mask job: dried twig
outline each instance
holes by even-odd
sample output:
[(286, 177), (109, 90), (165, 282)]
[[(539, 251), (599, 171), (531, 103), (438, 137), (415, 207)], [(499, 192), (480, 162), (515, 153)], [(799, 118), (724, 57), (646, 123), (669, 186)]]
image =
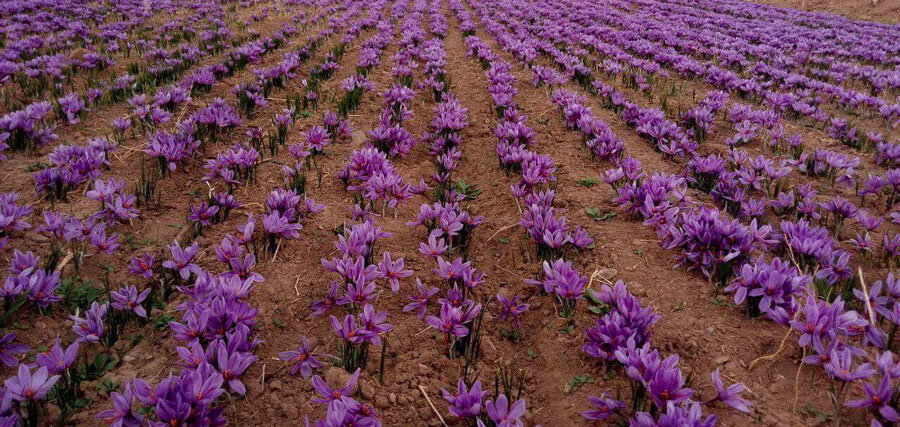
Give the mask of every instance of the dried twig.
[(601, 269), (595, 269), (591, 275), (589, 281), (588, 286), (587, 284), (586, 289), (590, 289), (595, 279), (599, 278), (601, 281), (610, 286), (614, 286), (613, 282), (600, 274)]
[(804, 347), (803, 351), (803, 355), (801, 358), (801, 363), (798, 364), (798, 368), (795, 377), (795, 385), (794, 396), (793, 407), (794, 411), (796, 411), (798, 399), (799, 399), (799, 379), (801, 371), (804, 365), (802, 359), (806, 357), (806, 350)]
[(266, 364), (264, 363), (262, 368), (261, 381), (261, 391), (264, 391), (265, 387)]
[(433, 404), (426, 392), (425, 389), (422, 385), (417, 386), (427, 401), (432, 410), (441, 422), (442, 426), (447, 427), (447, 424), (443, 418)]
[(519, 224), (517, 223), (513, 224), (512, 224), (502, 227), (499, 229), (486, 240), (490, 241), (495, 237), (500, 233), (515, 226)]
[(189, 100), (184, 106), (181, 111), (176, 122), (180, 122), (189, 106), (190, 106), (191, 102)]
[(507, 272), (508, 273), (513, 275), (519, 278), (524, 280), (525, 278), (517, 273), (502, 266), (498, 264), (496, 267)]
[[(780, 354), (786, 347), (786, 343), (788, 338), (791, 334), (793, 327), (789, 326), (788, 330), (782, 340), (778, 348), (775, 353), (768, 355), (759, 357), (753, 360), (749, 365), (748, 370), (752, 371), (756, 364), (761, 361), (766, 360), (772, 360)], [(800, 312), (800, 309), (795, 314), (794, 319), (796, 319)]]
[(59, 272), (73, 259), (74, 253), (68, 250), (65, 256), (57, 266), (55, 269), (56, 272)]
[(273, 262), (276, 260), (278, 253), (280, 249), (281, 243), (281, 239), (279, 239), (277, 243), (277, 245), (271, 261)]
[(872, 307), (867, 287), (864, 279), (862, 270), (861, 266), (858, 266), (858, 274), (860, 282), (862, 287), (864, 299), (865, 304), (867, 313), (869, 317), (870, 323), (873, 327), (876, 325), (874, 311)]

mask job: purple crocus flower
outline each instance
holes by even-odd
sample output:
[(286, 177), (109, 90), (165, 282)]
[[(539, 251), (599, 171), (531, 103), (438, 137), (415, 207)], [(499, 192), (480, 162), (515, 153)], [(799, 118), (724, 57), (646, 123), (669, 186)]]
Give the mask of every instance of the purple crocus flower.
[(313, 153), (320, 153), (324, 151), (325, 147), (331, 143), (331, 137), (324, 127), (316, 125), (310, 128), (306, 131), (301, 133), (301, 137), (305, 138), (308, 146), (311, 148)]
[(415, 294), (411, 294), (408, 298), (412, 301), (403, 308), (404, 312), (415, 310), (419, 319), (421, 319), (425, 316), (428, 303), (432, 300), (433, 296), (439, 292), (439, 288), (436, 287), (428, 288), (424, 285), (418, 277), (416, 279), (417, 292)]
[(832, 349), (831, 356), (828, 361), (824, 366), (826, 373), (831, 377), (847, 382), (851, 382), (868, 378), (874, 374), (875, 370), (870, 363), (863, 363), (853, 368), (853, 356), (852, 351), (848, 348), (839, 349)]
[(482, 386), (480, 381), (476, 381), (469, 390), (463, 380), (459, 378), (458, 383), (457, 395), (453, 395), (445, 390), (441, 389), (442, 395), (449, 405), (448, 409), (450, 413), (459, 418), (470, 418), (475, 417), (481, 412), (482, 402), (488, 391), (482, 391)]
[(374, 308), (369, 303), (364, 306), (362, 313), (359, 316), (359, 321), (361, 325), (361, 329), (366, 332), (369, 337), (369, 341), (376, 346), (381, 346), (381, 335), (393, 330), (393, 326), (385, 322), (388, 313), (387, 311), (375, 312)]
[(222, 239), (221, 243), (215, 247), (215, 252), (217, 260), (229, 266), (232, 259), (240, 259), (244, 253), (244, 247), (239, 244), (235, 238), (229, 235)]
[(188, 424), (192, 409), (190, 404), (181, 399), (173, 401), (165, 400), (160, 399), (155, 406), (155, 413), (158, 419), (165, 425), (179, 426)]
[(189, 347), (177, 347), (176, 351), (183, 361), (180, 365), (189, 369), (198, 369), (203, 365), (209, 362), (212, 358), (211, 350), (213, 349), (211, 345), (209, 350), (203, 348), (203, 347), (198, 340), (189, 342)]
[[(54, 292), (60, 283), (60, 274), (58, 271), (48, 274), (44, 269), (40, 269), (33, 272), (30, 276), (26, 276), (23, 288), (28, 299), (36, 302), (38, 306), (44, 308), (53, 303), (60, 301), (61, 297), (57, 296)], [(23, 277), (24, 273), (18, 277)]]
[(169, 246), (173, 259), (163, 262), (163, 267), (177, 271), (183, 280), (187, 280), (191, 275), (191, 273), (200, 274), (202, 270), (198, 265), (192, 262), (199, 250), (199, 244), (196, 242), (183, 250), (176, 240)]
[(3, 284), (3, 286), (0, 290), (0, 297), (4, 298), (7, 302), (11, 303), (11, 301), (23, 293), (24, 289), (24, 280), (19, 280), (17, 276), (8, 275)]
[(119, 289), (119, 290), (111, 292), (112, 301), (111, 306), (121, 311), (132, 311), (138, 316), (142, 318), (147, 318), (147, 312), (141, 304), (149, 294), (151, 290), (149, 287), (139, 294), (135, 285), (131, 285)]
[(183, 323), (172, 321), (169, 322), (169, 327), (174, 331), (173, 337), (181, 341), (196, 342), (207, 329), (210, 312), (209, 310), (205, 310), (198, 315), (193, 312), (189, 312), (183, 317)]
[(634, 419), (630, 421), (630, 425), (636, 427), (665, 426), (684, 426), (707, 427), (715, 427), (717, 420), (716, 415), (710, 415), (705, 419), (703, 419), (703, 412), (700, 404), (695, 402), (689, 405), (678, 405), (670, 401), (665, 408), (666, 412), (659, 415), (658, 419), (654, 420), (653, 416), (646, 412), (639, 412), (635, 414)]
[(100, 420), (108, 425), (116, 427), (127, 426), (141, 426), (142, 416), (132, 411), (132, 407), (134, 399), (134, 394), (130, 383), (127, 383), (124, 393), (113, 392), (109, 395), (114, 408), (99, 412), (94, 418)]
[(497, 293), (497, 300), (501, 303), (502, 309), (501, 313), (499, 316), (500, 319), (505, 319), (511, 316), (514, 327), (519, 328), (520, 326), (520, 321), (519, 316), (529, 308), (529, 304), (523, 303), (519, 304), (520, 295), (515, 295), (511, 298), (507, 298), (501, 293)]
[(322, 365), (311, 351), (309, 340), (304, 336), (300, 336), (302, 343), (296, 351), (286, 351), (279, 353), (278, 358), (283, 361), (292, 363), (289, 373), (294, 376), (299, 372), (304, 379), (310, 378), (314, 370), (322, 369)]
[(450, 335), (457, 337), (463, 337), (467, 335), (470, 330), (459, 321), (460, 313), (459, 309), (454, 307), (450, 304), (442, 304), (440, 312), (440, 317), (430, 316), (426, 316), (426, 322), (429, 326), (445, 335), (449, 339)]
[[(346, 425), (371, 426), (379, 426), (381, 425), (373, 408), (368, 405), (362, 404), (348, 396), (344, 396), (339, 399), (335, 399), (328, 404), (325, 420), (318, 420), (315, 425), (324, 427), (329, 426), (342, 426)], [(306, 425), (310, 425), (307, 418)]]
[(870, 382), (863, 382), (861, 387), (866, 397), (861, 399), (850, 400), (844, 404), (851, 408), (869, 408), (877, 412), (888, 421), (892, 422), (896, 422), (900, 421), (900, 415), (891, 405), (891, 401), (894, 391), (890, 375), (882, 375), (881, 379), (877, 386), (873, 386)]
[(405, 266), (403, 258), (393, 261), (389, 252), (385, 252), (383, 255), (383, 259), (378, 265), (378, 269), (390, 285), (393, 292), (397, 292), (399, 289), (399, 279), (408, 277), (414, 274), (412, 270), (405, 269)]
[(321, 398), (312, 400), (313, 402), (325, 404), (329, 404), (334, 401), (339, 400), (343, 397), (351, 395), (355, 388), (358, 377), (360, 373), (360, 369), (357, 369), (343, 388), (339, 388), (331, 389), (328, 385), (321, 377), (317, 375), (312, 377), (312, 382), (315, 389), (320, 394)]
[(58, 336), (56, 342), (48, 351), (37, 354), (36, 359), (38, 365), (47, 368), (50, 373), (55, 375), (63, 373), (67, 370), (74, 364), (79, 348), (79, 342), (74, 342), (64, 349), (61, 344)]
[(72, 329), (78, 336), (77, 342), (81, 343), (90, 342), (99, 342), (104, 332), (104, 322), (108, 308), (108, 304), (101, 305), (95, 301), (85, 313), (85, 317), (81, 318), (71, 314), (69, 318), (74, 321)]
[(200, 224), (202, 226), (211, 226), (211, 219), (219, 212), (219, 206), (208, 204), (205, 200), (198, 205), (191, 203), (190, 206), (190, 215), (188, 216), (188, 220), (194, 223)]
[(10, 378), (5, 380), (6, 392), (10, 394), (13, 400), (20, 402), (43, 400), (50, 390), (60, 377), (57, 375), (50, 377), (46, 367), (39, 367), (33, 374), (25, 364), (20, 364), (18, 368), (18, 373)]
[(244, 352), (236, 351), (229, 353), (225, 346), (219, 346), (217, 357), (217, 361), (218, 367), (224, 381), (226, 381), (232, 390), (242, 396), (246, 394), (246, 388), (239, 378), (244, 372), (250, 364), (258, 360), (258, 357), (248, 352)]
[[(677, 366), (678, 356), (669, 356), (653, 374), (648, 383), (648, 389), (658, 409), (663, 408), (670, 402), (677, 404), (689, 399), (694, 393), (692, 389), (684, 387), (681, 370)], [(674, 361), (670, 360), (674, 357)]]
[(334, 316), (330, 316), (331, 323), (336, 333), (345, 341), (356, 344), (365, 341), (369, 338), (369, 332), (356, 327), (356, 320), (354, 316), (350, 314), (347, 314), (342, 322)]
[(98, 251), (111, 256), (121, 245), (118, 241), (120, 235), (116, 234), (108, 235), (102, 227), (93, 231), (90, 235), (90, 242)]
[(263, 217), (263, 228), (267, 235), (273, 240), (280, 238), (291, 239), (299, 238), (299, 232), (302, 228), (302, 224), (298, 223), (291, 223), (290, 218), (282, 215), (279, 212), (275, 211)]
[(604, 392), (600, 397), (594, 396), (589, 397), (589, 402), (593, 405), (594, 409), (589, 410), (582, 412), (583, 417), (589, 420), (596, 421), (603, 421), (612, 415), (625, 408), (625, 403), (615, 399), (607, 397)]
[(8, 267), (8, 271), (13, 275), (19, 275), (23, 272), (27, 274), (32, 270), (36, 269), (40, 261), (40, 257), (36, 256), (33, 252), (29, 251), (24, 253), (16, 249), (13, 254), (13, 256)]
[(718, 367), (711, 375), (712, 380), (717, 393), (715, 400), (718, 400), (726, 404), (732, 408), (740, 412), (749, 413), (752, 403), (748, 400), (740, 397), (740, 394), (745, 390), (745, 386), (741, 383), (734, 384), (726, 388), (721, 379)]
[(323, 299), (315, 301), (311, 304), (312, 316), (318, 316), (324, 314), (331, 308), (337, 305), (338, 296), (340, 291), (340, 287), (339, 283), (335, 281), (331, 285), (330, 289)]
[(338, 299), (337, 303), (341, 305), (349, 304), (353, 304), (357, 307), (375, 298), (375, 282), (366, 282), (365, 278), (355, 283), (348, 284), (347, 289), (346, 296)]
[(210, 372), (203, 372), (199, 369), (183, 373), (182, 381), (182, 393), (187, 396), (190, 396), (191, 403), (198, 405), (207, 406), (213, 402), (218, 397), (226, 391), (222, 389), (223, 377), (214, 371)]
[(9, 367), (15, 367), (18, 363), (18, 355), (22, 354), (28, 351), (28, 346), (24, 344), (15, 342), (17, 335), (16, 333), (8, 333), (0, 339), (0, 360), (5, 365)]
[(155, 255), (148, 253), (143, 254), (132, 258), (128, 268), (129, 272), (134, 275), (142, 277), (145, 279), (149, 279), (154, 275), (153, 269), (156, 259)]
[(135, 378), (132, 383), (134, 395), (143, 405), (152, 407), (157, 405), (160, 396), (165, 394), (171, 386), (174, 378), (170, 373), (169, 377), (164, 378), (157, 384), (155, 388), (150, 386), (147, 382), (139, 378)]
[(419, 252), (425, 255), (436, 259), (444, 255), (448, 252), (449, 248), (444, 238), (441, 237), (441, 230), (434, 230), (429, 235), (427, 242), (420, 242), (419, 247)]
[(496, 425), (498, 427), (521, 427), (525, 424), (519, 419), (524, 415), (526, 408), (526, 403), (524, 399), (520, 399), (510, 406), (507, 398), (505, 394), (500, 394), (494, 402), (488, 400), (485, 405), (487, 414)]

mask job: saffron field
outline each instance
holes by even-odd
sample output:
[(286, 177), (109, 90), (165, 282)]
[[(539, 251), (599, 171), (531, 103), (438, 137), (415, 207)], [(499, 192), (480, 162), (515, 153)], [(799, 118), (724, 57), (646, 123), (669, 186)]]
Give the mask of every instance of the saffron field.
[(834, 15), (835, 6), (793, 1), (771, 5), (732, 0), (285, 0), (92, 1), (0, 1), (0, 335), (0, 425), (216, 426), (221, 425), (428, 426), (617, 425), (891, 425), (900, 421), (900, 272), (900, 79), (900, 28), (896, 3), (850, 2), (841, 12), (873, 20)]

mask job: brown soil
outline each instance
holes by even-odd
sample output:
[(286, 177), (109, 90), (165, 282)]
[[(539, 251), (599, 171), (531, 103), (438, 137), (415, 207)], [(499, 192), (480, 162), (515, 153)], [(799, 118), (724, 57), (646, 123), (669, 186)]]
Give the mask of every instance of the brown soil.
[(773, 0), (758, 0), (754, 2), (780, 7), (792, 8), (814, 12), (823, 12), (841, 15), (850, 18), (881, 22), (889, 24), (895, 24), (900, 22), (900, 1), (895, 0)]

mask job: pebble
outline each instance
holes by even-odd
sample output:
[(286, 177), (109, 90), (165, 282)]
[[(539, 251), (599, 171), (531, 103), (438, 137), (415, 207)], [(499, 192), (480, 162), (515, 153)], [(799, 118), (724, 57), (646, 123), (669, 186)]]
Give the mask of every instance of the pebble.
[(730, 357), (728, 356), (720, 356), (714, 360), (715, 365), (723, 365), (729, 362), (730, 361)]
[(610, 268), (602, 268), (598, 273), (599, 276), (605, 279), (610, 281), (617, 276), (618, 272), (616, 269)]
[(391, 404), (396, 404), (397, 402), (397, 396), (395, 393), (391, 393), (388, 395), (388, 399)]
[(371, 399), (375, 397), (375, 390), (373, 386), (367, 382), (363, 383), (360, 387), (360, 391), (363, 398), (371, 400)]
[[(332, 387), (344, 387), (349, 381), (351, 374), (342, 368), (336, 367), (330, 367), (325, 373), (324, 380)], [(348, 394), (352, 395), (358, 385), (354, 385), (354, 391)]]
[(378, 396), (375, 400), (375, 404), (376, 408), (380, 409), (384, 409), (388, 407), (390, 403), (389, 402), (388, 398), (386, 398), (382, 395), (383, 396)]
[(258, 395), (261, 390), (261, 385), (258, 379), (254, 381), (244, 381), (245, 386), (247, 390), (247, 395)]
[(431, 368), (430, 368), (426, 365), (419, 363), (418, 366), (418, 371), (421, 376), (425, 376), (425, 377), (429, 376), (431, 372)]
[(361, 130), (355, 130), (352, 134), (352, 142), (355, 144), (361, 144), (366, 140), (366, 136), (364, 132)]
[(279, 390), (282, 388), (282, 384), (280, 380), (274, 380), (270, 382), (269, 381), (268, 386), (269, 388), (275, 390)]

